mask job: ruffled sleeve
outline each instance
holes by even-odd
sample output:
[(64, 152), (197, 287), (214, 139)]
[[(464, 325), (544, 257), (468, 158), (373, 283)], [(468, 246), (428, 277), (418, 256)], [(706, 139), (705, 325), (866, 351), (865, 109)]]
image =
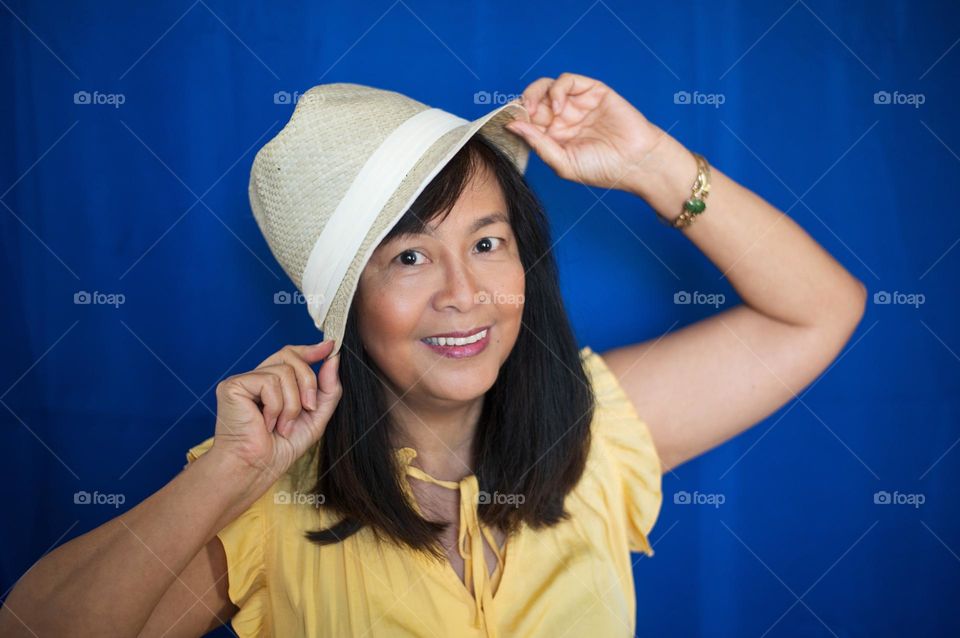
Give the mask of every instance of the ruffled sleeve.
[(658, 517), (662, 503), (661, 479), (662, 469), (648, 426), (638, 415), (633, 404), (625, 393), (617, 378), (607, 366), (603, 358), (587, 346), (580, 351), (592, 383), (597, 402), (592, 426), (593, 444), (601, 447), (604, 455), (611, 463), (613, 471), (620, 478), (617, 496), (622, 500), (625, 516), (624, 525), (630, 550), (653, 556), (654, 552), (647, 538)]
[[(267, 541), (267, 514), (269, 510), (266, 502), (272, 492), (268, 491), (217, 534), (224, 548), (227, 562), (228, 594), (230, 599), (239, 609), (231, 620), (231, 626), (240, 638), (268, 636), (266, 618), (269, 606), (265, 559), (265, 548)], [(187, 453), (188, 463), (194, 461), (211, 448), (213, 437), (191, 448)]]

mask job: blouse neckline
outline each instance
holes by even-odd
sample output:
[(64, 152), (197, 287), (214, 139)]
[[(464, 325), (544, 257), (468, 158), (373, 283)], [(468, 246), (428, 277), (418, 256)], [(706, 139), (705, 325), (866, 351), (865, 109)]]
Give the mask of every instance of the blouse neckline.
[[(457, 588), (471, 599), (474, 604), (473, 626), (478, 629), (485, 626), (487, 638), (493, 638), (497, 636), (494, 612), (494, 585), (498, 585), (498, 593), (502, 587), (505, 564), (504, 557), (508, 544), (512, 550), (516, 539), (506, 536), (503, 551), (498, 545), (490, 530), (480, 523), (478, 512), (480, 494), (476, 474), (470, 473), (458, 481), (448, 481), (435, 478), (422, 469), (411, 464), (418, 454), (415, 448), (406, 446), (393, 449), (400, 468), (407, 475), (449, 489), (458, 490), (460, 494), (458, 541), (458, 551), (464, 562), (464, 581), (460, 580), (449, 561), (445, 559), (443, 568), (456, 583)], [(483, 545), (484, 536), (498, 559), (492, 576), (488, 571)], [(409, 500), (418, 513), (423, 514), (408, 482), (403, 480), (402, 486)]]

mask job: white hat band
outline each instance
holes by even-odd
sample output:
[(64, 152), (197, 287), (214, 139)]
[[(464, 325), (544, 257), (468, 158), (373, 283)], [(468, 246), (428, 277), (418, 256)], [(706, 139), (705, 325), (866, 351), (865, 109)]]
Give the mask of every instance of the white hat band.
[(303, 291), (306, 297), (309, 312), (319, 330), (340, 284), (376, 218), (407, 175), (431, 146), (447, 132), (471, 122), (440, 109), (431, 108), (422, 111), (411, 117), (391, 132), (367, 160), (352, 182), (313, 246), (302, 277)]

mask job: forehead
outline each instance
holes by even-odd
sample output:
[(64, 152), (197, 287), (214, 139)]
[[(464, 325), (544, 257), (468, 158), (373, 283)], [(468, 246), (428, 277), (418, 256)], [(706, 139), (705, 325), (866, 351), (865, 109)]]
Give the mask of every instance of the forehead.
[(498, 212), (505, 214), (503, 221), (508, 221), (506, 214), (507, 208), (503, 191), (497, 179), (486, 166), (474, 172), (464, 187), (463, 191), (446, 216), (441, 215), (430, 221), (428, 225), (430, 229), (441, 232), (447, 227), (456, 226), (461, 227), (473, 225), (477, 219)]

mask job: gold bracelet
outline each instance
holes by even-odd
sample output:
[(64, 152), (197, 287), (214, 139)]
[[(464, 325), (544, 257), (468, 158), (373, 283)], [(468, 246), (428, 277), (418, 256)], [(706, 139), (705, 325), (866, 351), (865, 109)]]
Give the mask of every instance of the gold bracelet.
[(706, 209), (706, 199), (709, 195), (710, 183), (710, 167), (705, 157), (699, 153), (691, 151), (697, 161), (698, 173), (691, 190), (691, 196), (683, 204), (683, 211), (672, 221), (656, 211), (658, 218), (664, 223), (678, 229), (686, 227), (693, 223), (697, 216), (703, 213)]

